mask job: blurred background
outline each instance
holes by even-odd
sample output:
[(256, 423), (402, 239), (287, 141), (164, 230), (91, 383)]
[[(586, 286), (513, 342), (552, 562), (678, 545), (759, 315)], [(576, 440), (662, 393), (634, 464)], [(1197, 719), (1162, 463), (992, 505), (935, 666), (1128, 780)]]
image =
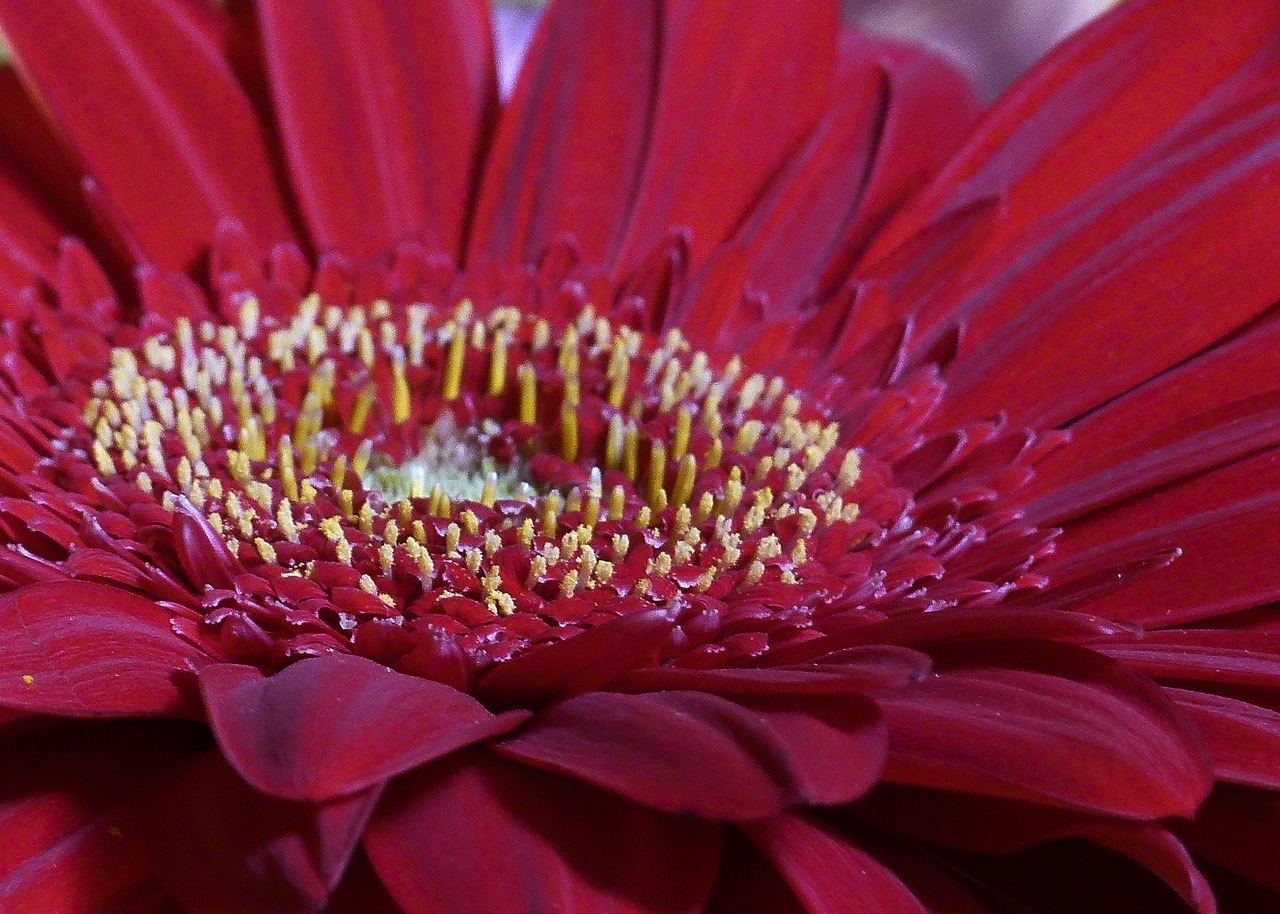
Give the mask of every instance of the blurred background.
[[(995, 98), (1055, 43), (1116, 3), (1116, 0), (842, 0), (846, 20), (878, 33), (927, 44), (953, 60), (968, 73), (988, 100)], [(544, 0), (495, 0), (498, 14), (497, 21), (500, 66), (504, 87), (513, 81)]]

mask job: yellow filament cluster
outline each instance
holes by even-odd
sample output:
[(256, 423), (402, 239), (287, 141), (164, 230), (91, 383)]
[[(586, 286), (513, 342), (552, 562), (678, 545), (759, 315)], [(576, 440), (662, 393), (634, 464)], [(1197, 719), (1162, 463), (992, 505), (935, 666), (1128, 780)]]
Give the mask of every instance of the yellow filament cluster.
[[(317, 537), (340, 563), (352, 564), (358, 541), (371, 543), (373, 558), (359, 588), (394, 606), (383, 585), (408, 569), (431, 588), (442, 562), (456, 562), (478, 576), (488, 608), (499, 615), (515, 612), (516, 596), (506, 591), (493, 556), (510, 543), (530, 553), (526, 587), (552, 587), (561, 598), (614, 583), (637, 535), (662, 540), (633, 592), (646, 593), (683, 566), (699, 566), (694, 589), (707, 592), (728, 569), (740, 571), (740, 587), (759, 583), (771, 563), (785, 565), (779, 579), (790, 584), (812, 553), (810, 539), (824, 527), (856, 520), (858, 508), (848, 497), (860, 474), (858, 451), (840, 449), (837, 425), (801, 415), (801, 402), (780, 379), (746, 374), (736, 357), (718, 370), (676, 330), (658, 342), (587, 310), (561, 329), (507, 307), (478, 316), (469, 301), (442, 312), (424, 305), (333, 308), (311, 295), (287, 324), (264, 319), (256, 300), (244, 301), (237, 327), (178, 320), (172, 332), (148, 339), (139, 350), (114, 350), (109, 375), (95, 384), (83, 418), (91, 437), (86, 454), (102, 477), (124, 477), (171, 507), (183, 497), (242, 555), (244, 544), (265, 564), (280, 564), (283, 547)], [(366, 475), (379, 447), (372, 436), (383, 426), (413, 428), (423, 404), (433, 398), (446, 409), (465, 395), (497, 402), (494, 422), (555, 423), (539, 440), (562, 459), (588, 467), (590, 483), (536, 496), (528, 489), (529, 513), (486, 522), (468, 504), (491, 509), (504, 493), (496, 472), (485, 475), (478, 495), (463, 497), (439, 480), (411, 478), (407, 496), (386, 503), (365, 493)], [(353, 365), (364, 373), (344, 419), (335, 410), (336, 397)], [(297, 406), (280, 402), (282, 377), (301, 371), (306, 377)], [(770, 530), (794, 513), (796, 535), (785, 543)], [(414, 380), (426, 365), (441, 366), (430, 390)], [(588, 438), (588, 419), (604, 419), (602, 440)], [(820, 492), (807, 484), (821, 470), (833, 481)], [(604, 485), (608, 471), (620, 472), (631, 485)], [(447, 520), (442, 537), (433, 533), (436, 519)], [(317, 511), (320, 494), (333, 513)], [(305, 564), (287, 572), (310, 575)], [(384, 385), (370, 380), (381, 367)], [(614, 533), (621, 521), (633, 534)]]

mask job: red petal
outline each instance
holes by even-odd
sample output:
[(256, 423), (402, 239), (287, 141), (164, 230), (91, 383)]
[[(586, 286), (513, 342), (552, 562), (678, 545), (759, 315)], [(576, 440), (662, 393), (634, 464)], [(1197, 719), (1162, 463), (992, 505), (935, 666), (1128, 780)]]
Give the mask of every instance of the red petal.
[(745, 820), (773, 815), (792, 802), (840, 803), (855, 798), (870, 786), (882, 766), (883, 733), (873, 704), (850, 695), (825, 700), (755, 701), (750, 708), (704, 693), (675, 691), (643, 695), (596, 693), (575, 697), (541, 712), (524, 731), (494, 746), (498, 753), (541, 768), (577, 777), (659, 810), (725, 820)]
[(649, 154), (633, 217), (619, 256), (623, 272), (631, 272), (668, 234), (670, 227), (691, 227), (691, 263), (696, 267), (733, 229), (820, 114), (834, 65), (837, 5), (827, 0), (793, 0), (745, 5), (735, 0), (677, 0), (667, 4), (668, 21), (664, 36), (663, 67)]
[[(847, 31), (840, 45), (840, 66), (831, 90), (830, 107), (810, 137), (792, 157), (735, 237), (732, 257), (743, 257), (750, 266), (744, 281), (754, 291), (768, 296), (771, 314), (785, 315), (819, 292), (819, 281), (828, 274), (821, 292), (829, 292), (844, 279), (872, 232), (954, 143), (979, 109), (974, 92), (953, 68), (925, 52)], [(719, 290), (705, 275), (701, 281), (702, 298), (685, 302), (686, 315), (698, 326), (710, 321), (734, 334), (738, 329), (723, 300), (711, 301)], [(713, 263), (708, 270), (722, 270), (729, 264)]]
[[(219, 219), (236, 217), (263, 247), (291, 237), (256, 116), (223, 57), (184, 5), (154, 0), (54, 0), (33, 4), (17, 0), (0, 1), (0, 24), (18, 60), (19, 71), (32, 86), (52, 120), (72, 146), (111, 205), (127, 222), (116, 227), (140, 244), (140, 255), (166, 269), (190, 270), (206, 250)], [(110, 103), (103, 103), (101, 87), (111, 86)]]
[(758, 696), (833, 695), (860, 693), (903, 684), (920, 679), (930, 671), (931, 663), (927, 655), (904, 648), (886, 646), (854, 648), (844, 652), (838, 659), (828, 663), (762, 668), (735, 668), (700, 670), (672, 667), (659, 667), (637, 670), (622, 675), (609, 686), (611, 690), (630, 692), (651, 692), (669, 690), (690, 690), (725, 696)]
[(9, 912), (88, 914), (119, 910), (144, 911), (124, 903), (156, 891), (146, 857), (126, 823), (126, 808), (151, 781), (192, 752), (190, 734), (170, 725), (135, 722), (68, 726), (6, 739), (0, 754), (0, 847), (0, 909)]
[(1201, 732), (1211, 754), (1214, 772), (1218, 779), (1280, 791), (1280, 713), (1244, 702), (1215, 695), (1170, 688), (1166, 691), (1185, 710)]
[(322, 805), (285, 801), (262, 795), (248, 786), (216, 752), (207, 752), (165, 777), (134, 815), (132, 826), (148, 847), (157, 877), (191, 914), (308, 914), (319, 910), (338, 883), (378, 797), (376, 789)]
[(321, 801), (359, 791), (467, 745), (510, 731), (525, 718), (520, 711), (495, 717), (474, 699), (441, 683), (396, 673), (365, 658), (331, 655), (301, 661), (265, 679), (253, 668), (228, 664), (210, 665), (200, 672), (200, 685), (212, 729), (229, 761), (250, 784), (275, 797)]
[(54, 272), (55, 254), (60, 228), (44, 208), (40, 199), (0, 163), (0, 247), (5, 261), (4, 270), (13, 287), (21, 287), (36, 278), (50, 278)]
[[(1280, 275), (1266, 255), (1274, 246), (1275, 236), (1266, 230), (1267, 216), (1280, 202), (1280, 191), (1264, 179), (1280, 163), (1280, 92), (1251, 100), (1216, 122), (1197, 127), (1174, 148), (1152, 155), (1074, 202), (1041, 237), (1018, 242), (1016, 264), (1005, 260), (969, 294), (958, 296), (957, 312), (967, 317), (964, 350), (948, 368), (948, 401), (932, 420), (936, 428), (952, 428), (969, 418), (983, 418), (1003, 411), (1019, 424), (1054, 425), (1081, 415), (1192, 356), (1247, 323), (1280, 298)], [(1083, 359), (1092, 370), (1079, 372)]]
[(1162, 827), (1140, 823), (1105, 821), (1045, 807), (983, 797), (889, 787), (878, 790), (857, 806), (854, 816), (905, 837), (913, 844), (921, 842), (977, 854), (1007, 856), (1038, 845), (1073, 837), (1129, 857), (1165, 881), (1191, 905), (1204, 914), (1212, 914), (1214, 908), (1209, 885), (1180, 841)]
[(488, 704), (506, 707), (537, 707), (555, 700), (601, 687), (625, 671), (654, 663), (659, 649), (669, 644), (675, 622), (670, 612), (656, 609), (628, 614), (588, 630), (565, 641), (532, 650), (490, 669), (479, 681), (477, 692)]
[(872, 789), (882, 772), (886, 746), (886, 729), (879, 709), (873, 702), (850, 695), (814, 696), (803, 700), (789, 694), (738, 699), (742, 704), (758, 715), (785, 745), (798, 794), (804, 803), (822, 805), (846, 803)]
[[(1074, 447), (1056, 450), (1037, 463), (1031, 491), (1046, 492), (1055, 500), (1061, 500), (1061, 490), (1065, 483), (1093, 475), (1112, 473), (1118, 481), (1125, 481), (1124, 471), (1114, 469), (1124, 461), (1139, 458), (1168, 443), (1259, 411), (1274, 401), (1254, 399), (1277, 389), (1280, 372), (1280, 321), (1271, 320), (1145, 384), (1070, 426)], [(1236, 404), (1236, 411), (1223, 409)]]
[(468, 752), (442, 764), (421, 769), (393, 783), (366, 836), (365, 845), (379, 875), (406, 914), (524, 914), (535, 911), (590, 912), (594, 914), (698, 914), (714, 879), (719, 849), (718, 829), (709, 824), (661, 815), (584, 786), (503, 763), (482, 752)]
[(1280, 869), (1276, 865), (1276, 849), (1280, 844), (1280, 798), (1274, 792), (1238, 787), (1224, 786), (1218, 788), (1192, 823), (1180, 824), (1174, 828), (1194, 853), (1280, 892)]
[(1167, 708), (1154, 706), (1147, 696), (1100, 679), (1090, 684), (1022, 670), (960, 670), (945, 673), (878, 698), (889, 724), (890, 750), (886, 779), (896, 782), (1046, 803), (1067, 808), (1101, 811), (1128, 818), (1141, 819), (1193, 814), (1210, 785), (1198, 747), (1188, 745), (1179, 723), (1169, 719)]
[(471, 233), (469, 258), (487, 254), (512, 264), (536, 262), (549, 243), (562, 234), (572, 234), (586, 263), (605, 262), (614, 252), (629, 213), (644, 157), (656, 80), (661, 0), (620, 0), (604, 5), (586, 0), (562, 0), (548, 7), (523, 68), (514, 96), (504, 111), (490, 155)]
[[(1102, 19), (1053, 51), (1023, 82), (994, 106), (931, 186), (880, 237), (876, 249), (884, 253), (942, 213), (994, 193), (1005, 197), (1005, 218), (999, 230), (1002, 239), (1015, 238), (1148, 149), (1188, 114), (1201, 117), (1274, 77), (1275, 35), (1280, 13), (1269, 4), (1199, 4), (1189, 8), (1178, 0), (1135, 0)], [(1200, 37), (1211, 34), (1220, 39), (1207, 43)], [(1224, 92), (1233, 79), (1235, 92)]]
[(123, 590), (85, 582), (59, 581), (31, 585), (0, 596), (0, 704), (13, 708), (65, 716), (106, 716), (139, 715), (188, 716), (199, 714), (187, 692), (179, 688), (178, 677), (191, 666), (208, 660), (171, 631), (169, 613), (151, 600)]
[[(957, 142), (967, 134), (984, 106), (970, 81), (947, 58), (911, 44), (904, 44), (845, 28), (839, 46), (841, 68), (846, 75), (851, 68), (862, 68), (873, 59), (886, 77), (887, 96), (874, 159), (869, 170), (854, 224), (849, 229), (849, 241), (861, 245), (874, 237), (890, 214), (949, 158)], [(838, 259), (828, 270), (842, 265)]]
[(225, 542), (212, 528), (205, 517), (184, 498), (179, 502), (173, 518), (174, 549), (188, 580), (199, 593), (208, 585), (215, 588), (232, 589), (237, 576), (244, 573), (244, 569), (228, 549)]
[(796, 815), (788, 815), (745, 826), (747, 834), (784, 877), (810, 914), (930, 914), (921, 903), (894, 873), (870, 855), (828, 829)]
[(429, 239), (452, 255), (458, 254), (474, 182), (497, 102), (488, 4), (477, 0), (432, 0), (358, 4), (329, 0), (266, 0), (257, 4), (276, 108), (293, 181), (313, 238), (322, 249), (336, 249), (351, 257), (372, 256), (409, 237)]
[[(1270, 394), (1231, 404), (1224, 404), (1145, 436), (1136, 425), (1128, 429), (1126, 445), (1106, 455), (1107, 465), (1096, 472), (1068, 485), (1048, 474), (1044, 480), (1055, 487), (1027, 507), (1028, 519), (1041, 526), (1058, 525), (1219, 468), (1276, 447), (1280, 442), (1280, 395)], [(1094, 440), (1077, 438), (1073, 429), (1073, 446), (1064, 450), (1094, 456)], [(1042, 468), (1036, 466), (1037, 479), (1041, 478)]]
[(78, 180), (80, 169), (61, 145), (53, 129), (36, 103), (28, 94), (14, 68), (8, 66), (0, 74), (0, 145), (5, 163), (22, 186), (29, 188), (50, 218), (61, 228), (61, 235), (74, 234), (83, 237), (91, 236), (94, 229), (91, 216), (80, 193)]
[(1275, 563), (1268, 542), (1280, 523), (1280, 499), (1273, 484), (1280, 480), (1280, 451), (1273, 451), (1146, 495), (1073, 524), (1058, 543), (1058, 554), (1040, 569), (1052, 578), (1055, 565), (1114, 549), (1152, 554), (1177, 548), (1181, 556), (1161, 573), (1148, 575), (1129, 586), (1084, 606), (1091, 613), (1152, 626), (1183, 625), (1280, 600), (1280, 564)]
[(1099, 651), (1152, 678), (1178, 682), (1234, 684), (1274, 689), (1280, 688), (1280, 633), (1220, 630), (1172, 630), (1150, 632), (1137, 639), (1097, 645)]
[(879, 645), (897, 645), (896, 651), (907, 647), (928, 650), (944, 645), (1014, 638), (1042, 639), (1060, 641), (1084, 641), (1130, 632), (1132, 628), (1095, 616), (1063, 612), (1050, 613), (997, 607), (972, 609), (953, 613), (905, 614), (879, 622), (856, 624), (849, 632), (835, 631), (826, 637), (813, 639), (770, 651), (765, 660), (792, 663), (810, 661), (828, 662), (824, 659), (833, 654), (841, 656), (858, 651), (884, 651)]
[(706, 914), (807, 914), (789, 887), (765, 857), (741, 835), (732, 830), (726, 830), (720, 874), (706, 909)]

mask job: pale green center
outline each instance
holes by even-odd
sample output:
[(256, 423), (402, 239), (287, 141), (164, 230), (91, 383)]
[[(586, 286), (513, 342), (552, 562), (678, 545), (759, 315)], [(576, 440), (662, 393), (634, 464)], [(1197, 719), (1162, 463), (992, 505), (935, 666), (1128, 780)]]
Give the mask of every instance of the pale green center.
[[(381, 494), (389, 504), (406, 498), (428, 498), (436, 489), (453, 501), (491, 502), (492, 498), (529, 500), (536, 494), (526, 475), (526, 466), (497, 463), (487, 452), (486, 442), (499, 429), (492, 420), (486, 420), (479, 429), (464, 429), (459, 426), (451, 413), (446, 412), (425, 431), (421, 448), (417, 454), (398, 464), (375, 452), (362, 477), (364, 489)], [(492, 487), (488, 494), (486, 486)]]

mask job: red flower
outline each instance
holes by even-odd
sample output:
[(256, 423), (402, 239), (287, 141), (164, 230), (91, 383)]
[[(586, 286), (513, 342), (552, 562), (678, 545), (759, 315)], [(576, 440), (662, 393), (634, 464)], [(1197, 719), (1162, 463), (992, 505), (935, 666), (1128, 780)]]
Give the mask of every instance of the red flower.
[(0, 441), (0, 908), (7, 912), (811, 912), (1050, 912), (1280, 909), (1280, 684), (1278, 452), (1276, 212), (1280, 211), (1280, 12), (1273, 3), (1134, 0), (1062, 47), (966, 135), (976, 105), (963, 81), (924, 53), (838, 31), (834, 5), (803, 0), (561, 0), (549, 10), (511, 103), (498, 114), (486, 6), (478, 0), (210, 4), (195, 0), (0, 0), (0, 21), (23, 78), (2, 83)]

